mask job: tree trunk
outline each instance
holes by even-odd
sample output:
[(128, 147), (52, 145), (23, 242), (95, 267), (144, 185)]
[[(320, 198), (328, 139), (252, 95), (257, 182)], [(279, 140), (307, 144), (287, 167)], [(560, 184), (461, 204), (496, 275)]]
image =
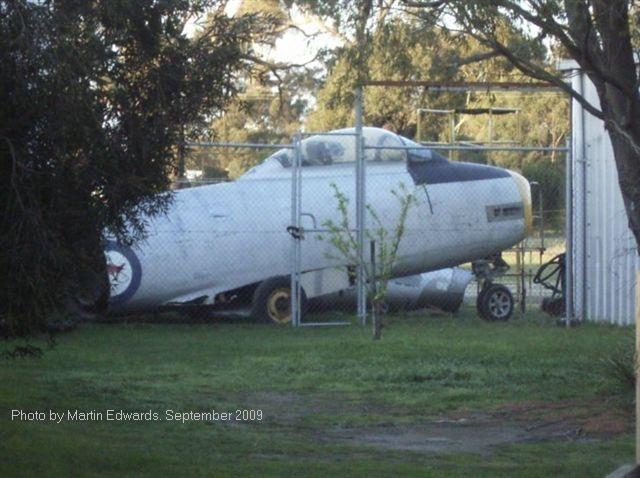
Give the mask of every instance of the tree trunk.
[(372, 315), (373, 337), (373, 340), (381, 340), (381, 332), (382, 326), (381, 322), (380, 305), (380, 300), (373, 300)]
[[(593, 13), (591, 22), (589, 2), (579, 3), (579, 8), (571, 13), (570, 7), (573, 4), (565, 0), (570, 22), (574, 13), (572, 26), (574, 38), (584, 41), (586, 50), (597, 68), (591, 68), (591, 64), (576, 58), (595, 86), (599, 97), (606, 128), (611, 139), (621, 191), (629, 222), (629, 226), (635, 237), (638, 250), (640, 251), (640, 95), (638, 91), (638, 77), (629, 26), (628, 2), (624, 0), (597, 0), (592, 3)], [(601, 51), (591, 51), (596, 48), (594, 26), (601, 40)]]
[(630, 228), (634, 235), (638, 251), (640, 252), (640, 103), (640, 97), (631, 98), (614, 87), (607, 85), (606, 87), (598, 89), (601, 105), (606, 118), (605, 127), (609, 134), (615, 159), (619, 185), (627, 214)]
[(640, 155), (623, 135), (619, 133), (610, 132), (610, 136), (616, 161), (616, 165), (618, 173), (618, 180), (628, 218), (629, 227), (634, 235), (637, 249), (640, 253)]

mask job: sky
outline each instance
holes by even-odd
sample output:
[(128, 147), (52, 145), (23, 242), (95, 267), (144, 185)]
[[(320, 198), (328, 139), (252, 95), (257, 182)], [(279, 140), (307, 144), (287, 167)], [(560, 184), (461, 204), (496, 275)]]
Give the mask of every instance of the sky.
[[(273, 47), (267, 46), (256, 49), (256, 53), (266, 60), (274, 63), (295, 64), (306, 64), (313, 60), (320, 49), (333, 48), (339, 46), (342, 42), (336, 35), (330, 32), (319, 18), (302, 13), (298, 7), (295, 6), (288, 11), (292, 22), (295, 26), (304, 31), (304, 33), (295, 28), (289, 29), (278, 39)], [(235, 15), (243, 0), (230, 0), (225, 9), (225, 13), (230, 16)], [(187, 23), (185, 30), (188, 36), (192, 35), (197, 29), (196, 19)], [(314, 61), (307, 66), (324, 69), (324, 64), (319, 61)], [(306, 97), (311, 107), (315, 102), (315, 98), (310, 96)]]
[(319, 19), (304, 15), (298, 8), (294, 7), (290, 12), (293, 23), (307, 34), (318, 34), (310, 39), (296, 29), (291, 29), (284, 34), (276, 43), (273, 49), (267, 53), (270, 58), (278, 62), (282, 62), (299, 64), (308, 62), (314, 58), (320, 48), (332, 48), (337, 46), (341, 43), (339, 39), (327, 32), (322, 23)]
[[(294, 24), (301, 29), (308, 35), (316, 35), (308, 39), (304, 34), (296, 29), (290, 29), (278, 40), (273, 48), (266, 48), (258, 52), (265, 58), (271, 62), (301, 64), (306, 63), (315, 57), (319, 49), (326, 48), (332, 48), (338, 46), (341, 42), (337, 37), (327, 31), (322, 22), (318, 19), (302, 13), (299, 8), (294, 6), (290, 11), (291, 18)], [(240, 6), (242, 0), (230, 0), (225, 9), (226, 13), (231, 16), (235, 14)], [(193, 22), (188, 24), (186, 30), (189, 35), (197, 28)]]

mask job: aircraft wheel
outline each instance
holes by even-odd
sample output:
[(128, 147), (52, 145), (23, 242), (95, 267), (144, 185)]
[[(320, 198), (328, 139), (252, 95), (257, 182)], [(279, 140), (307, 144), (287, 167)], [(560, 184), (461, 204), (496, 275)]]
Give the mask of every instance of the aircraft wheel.
[(110, 285), (105, 275), (104, 280), (96, 280), (96, 283), (93, 287), (79, 293), (72, 297), (69, 297), (66, 301), (66, 312), (72, 316), (81, 319), (92, 320), (102, 316), (106, 313), (108, 305)]
[[(289, 277), (282, 276), (268, 279), (259, 284), (254, 293), (252, 304), (252, 316), (261, 322), (276, 324), (285, 324), (290, 323), (292, 319), (291, 306), (291, 287)], [(302, 313), (304, 314), (306, 307), (306, 295), (302, 289)]]
[(491, 284), (482, 290), (478, 298), (477, 305), (478, 311), (482, 318), (489, 321), (508, 321), (514, 310), (514, 302), (512, 294), (506, 286), (499, 284)]
[(481, 287), (476, 299), (476, 309), (479, 314), (482, 315), (481, 308), (484, 292), (487, 290), (488, 286), (485, 286)]

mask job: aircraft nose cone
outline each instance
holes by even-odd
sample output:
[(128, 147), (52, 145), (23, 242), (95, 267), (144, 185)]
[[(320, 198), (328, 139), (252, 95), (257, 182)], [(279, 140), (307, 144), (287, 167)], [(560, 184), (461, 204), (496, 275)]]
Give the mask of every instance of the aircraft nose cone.
[(524, 232), (526, 236), (531, 235), (533, 231), (532, 210), (531, 191), (529, 181), (521, 175), (515, 172), (508, 170), (520, 194), (524, 210)]

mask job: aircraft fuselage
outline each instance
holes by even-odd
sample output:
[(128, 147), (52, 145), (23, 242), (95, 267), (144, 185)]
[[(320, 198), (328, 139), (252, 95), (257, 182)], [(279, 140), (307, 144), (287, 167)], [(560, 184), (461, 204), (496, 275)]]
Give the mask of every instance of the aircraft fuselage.
[[(212, 303), (218, 294), (258, 283), (270, 277), (290, 275), (292, 268), (292, 239), (287, 230), (291, 223), (291, 169), (274, 165), (231, 182), (177, 190), (169, 213), (150, 220), (147, 239), (130, 248), (109, 241), (105, 249), (112, 288), (110, 304), (112, 308), (131, 310), (185, 302), (206, 296), (205, 303)], [(440, 157), (432, 161), (369, 161), (366, 165), (366, 200), (390, 232), (396, 227), (401, 205), (392, 190), (402, 194), (400, 184), (416, 198), (406, 217), (405, 228), (392, 276), (400, 277), (454, 266), (498, 253), (521, 241), (527, 234), (531, 219), (531, 202), (528, 182), (521, 176), (506, 170), (489, 166), (444, 160)], [(327, 220), (339, 222), (338, 206), (334, 193), (334, 186), (349, 200), (350, 223), (355, 226), (355, 163), (346, 162), (329, 166), (309, 164), (301, 169), (302, 227), (307, 230), (322, 229)], [(335, 270), (350, 265), (338, 259), (326, 233), (308, 232), (302, 244), (302, 271)], [(369, 217), (368, 226), (375, 227)]]

